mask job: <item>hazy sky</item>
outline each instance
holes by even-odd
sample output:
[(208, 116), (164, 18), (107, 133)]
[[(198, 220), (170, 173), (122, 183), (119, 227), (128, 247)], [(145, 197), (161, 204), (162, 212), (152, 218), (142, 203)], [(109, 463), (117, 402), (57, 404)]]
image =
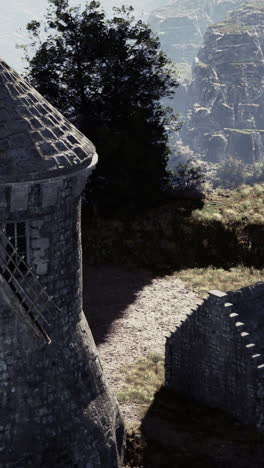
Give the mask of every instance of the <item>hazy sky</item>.
[[(28, 41), (28, 37), (26, 31), (26, 24), (33, 19), (38, 19), (42, 17), (48, 6), (48, 0), (0, 0), (0, 56), (11, 66), (19, 72), (23, 70), (24, 64), (22, 61), (23, 51), (16, 48), (16, 44), (26, 44)], [(149, 11), (151, 9), (149, 5), (156, 0), (148, 0), (143, 2), (142, 0), (101, 0), (101, 4), (106, 11), (110, 11), (113, 5), (118, 6), (122, 4), (132, 4), (137, 12), (143, 14), (143, 3), (145, 9)], [(85, 5), (86, 1), (84, 0), (70, 0), (70, 5)]]

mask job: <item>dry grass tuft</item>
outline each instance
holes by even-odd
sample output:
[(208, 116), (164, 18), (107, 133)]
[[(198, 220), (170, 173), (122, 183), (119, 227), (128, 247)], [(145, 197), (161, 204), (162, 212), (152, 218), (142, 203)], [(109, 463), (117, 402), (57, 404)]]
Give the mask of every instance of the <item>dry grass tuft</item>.
[(243, 185), (235, 190), (223, 190), (219, 189), (215, 191), (206, 198), (203, 208), (195, 210), (192, 215), (194, 221), (202, 222), (209, 223), (207, 222), (219, 221), (225, 224), (229, 225), (233, 223), (254, 224), (264, 224), (264, 184), (257, 184), (253, 186)]
[(216, 289), (224, 292), (241, 288), (260, 281), (264, 281), (264, 270), (260, 270), (253, 267), (238, 266), (225, 271), (223, 268), (215, 268), (213, 267), (188, 269), (182, 270), (174, 274), (179, 278), (190, 288), (194, 290), (202, 297), (207, 294), (209, 290)]
[(124, 379), (124, 383), (122, 388), (116, 395), (120, 403), (131, 403), (138, 404), (148, 407), (152, 401), (156, 392), (164, 382), (164, 357), (157, 353), (150, 353), (147, 357), (128, 367), (125, 372)]

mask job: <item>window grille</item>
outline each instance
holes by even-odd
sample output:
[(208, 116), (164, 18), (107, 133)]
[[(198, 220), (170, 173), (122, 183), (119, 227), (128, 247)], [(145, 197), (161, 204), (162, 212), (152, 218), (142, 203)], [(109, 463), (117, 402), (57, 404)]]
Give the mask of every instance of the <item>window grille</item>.
[(6, 223), (4, 227), (5, 234), (9, 238), (10, 242), (6, 247), (8, 254), (11, 255), (12, 245), (16, 251), (18, 255), (13, 255), (9, 260), (9, 267), (11, 271), (14, 271), (17, 267), (24, 268), (24, 264), (21, 264), (21, 258), (22, 256), (27, 263), (27, 245), (26, 226), (26, 222), (20, 222), (16, 223)]
[(0, 228), (0, 271), (4, 280), (6, 280), (6, 284), (14, 293), (20, 302), (23, 311), (18, 311), (38, 336), (44, 338), (45, 342), (49, 344), (51, 340), (44, 327), (44, 323), (49, 326), (49, 324), (44, 314), (52, 308), (54, 313), (54, 307), (57, 311), (61, 312), (60, 308), (53, 302), (53, 297), (48, 295), (46, 288), (42, 286), (37, 275), (33, 272), (32, 268), (26, 262), (24, 256), (21, 256), (20, 252), (26, 254), (27, 249), (26, 240), (27, 240), (25, 223), (8, 223)]

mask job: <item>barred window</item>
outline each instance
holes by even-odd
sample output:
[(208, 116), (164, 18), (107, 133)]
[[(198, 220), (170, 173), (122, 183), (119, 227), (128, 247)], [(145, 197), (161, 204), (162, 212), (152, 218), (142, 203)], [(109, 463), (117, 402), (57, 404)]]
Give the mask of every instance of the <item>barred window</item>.
[(26, 226), (25, 222), (21, 222), (17, 223), (7, 223), (5, 227), (6, 234), (10, 239), (11, 243), (18, 252), (19, 254), (20, 255), (25, 257), (25, 261), (27, 261), (27, 247), (26, 230)]
[[(9, 242), (6, 246), (7, 258), (6, 257), (7, 264), (9, 271), (15, 272), (15, 274), (19, 274), (19, 271), (24, 272), (26, 268), (25, 262), (27, 262), (27, 231), (25, 222), (20, 222), (18, 223), (9, 223), (5, 224), (4, 229), (6, 235), (9, 239), (10, 244)], [(24, 256), (24, 261), (20, 261), (21, 256)], [(18, 256), (14, 250), (15, 248), (18, 254)]]

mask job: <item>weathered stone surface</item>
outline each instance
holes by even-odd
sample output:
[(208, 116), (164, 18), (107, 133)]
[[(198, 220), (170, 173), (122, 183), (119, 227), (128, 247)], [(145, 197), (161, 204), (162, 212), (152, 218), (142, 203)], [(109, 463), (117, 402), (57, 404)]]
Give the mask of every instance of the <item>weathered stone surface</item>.
[(208, 298), (194, 310), (176, 331), (168, 339), (166, 346), (166, 384), (177, 391), (182, 392), (210, 406), (222, 409), (230, 413), (243, 423), (255, 425), (259, 430), (264, 431), (264, 412), (263, 408), (264, 388), (264, 352), (263, 337), (264, 316), (263, 311), (264, 289), (264, 283), (258, 283), (254, 285), (224, 294), (218, 291), (211, 291)]
[[(124, 440), (124, 428), (116, 400), (107, 385), (88, 324), (82, 311), (82, 297), (80, 213), (80, 197), (88, 176), (98, 159), (93, 145), (72, 126), (37, 93), (4, 64), (0, 62), (0, 133), (0, 224), (24, 222), (26, 227), (27, 261), (48, 295), (53, 298), (56, 307), (43, 309), (42, 314), (45, 318), (45, 331), (51, 339), (51, 344), (45, 344), (29, 325), (32, 318), (21, 302), (21, 284), (25, 293), (37, 286), (35, 282), (29, 286), (26, 282), (28, 277), (17, 276), (20, 289), (11, 289), (3, 270), (3, 256), (8, 254), (1, 249), (0, 278), (0, 467), (11, 468), (43, 467), (80, 468), (121, 468)], [(40, 296), (34, 295), (34, 304), (43, 305)]]
[(0, 64), (0, 182), (26, 181), (41, 178), (48, 178), (56, 176), (58, 172), (71, 172), (72, 168), (81, 168), (91, 164), (95, 151), (94, 145), (71, 124), (42, 96), (24, 80), (1, 59)]
[(177, 67), (180, 72), (179, 79), (181, 85), (176, 91), (172, 105), (176, 111), (186, 116), (187, 111), (186, 90), (189, 84), (191, 77), (191, 66), (195, 57), (196, 57), (202, 44), (204, 35), (208, 26), (216, 22), (224, 19), (228, 11), (241, 4), (242, 0), (173, 0), (155, 10), (151, 14), (148, 21), (153, 31), (158, 34), (162, 49), (176, 62)]
[(158, 33), (161, 42), (161, 46), (176, 63), (191, 63), (196, 56), (202, 43), (204, 33), (209, 25), (215, 22), (223, 19), (228, 11), (241, 4), (241, 0), (175, 0), (169, 2), (165, 5), (153, 11), (149, 18), (149, 22), (153, 30)]
[[(53, 314), (49, 311), (44, 311), (45, 317), (50, 325), (45, 327), (52, 340), (51, 344), (43, 347), (43, 342), (38, 342), (30, 328), (26, 327), (11, 298), (6, 302), (7, 292), (0, 289), (1, 324), (0, 363), (6, 370), (1, 373), (0, 416), (4, 431), (0, 433), (0, 466), (20, 468), (23, 459), (23, 467), (36, 466), (80, 467), (87, 466), (94, 468), (119, 468), (121, 463), (123, 444), (123, 424), (119, 414), (117, 403), (106, 384), (90, 330), (82, 311), (81, 247), (80, 242), (80, 189), (77, 198), (74, 194), (78, 180), (78, 175), (53, 180), (56, 197), (47, 204), (47, 197), (43, 195), (47, 189), (47, 182), (28, 184), (28, 189), (25, 206), (16, 205), (16, 211), (9, 212), (10, 206), (14, 207), (13, 196), (8, 198), (2, 209), (2, 221), (23, 221), (27, 223), (29, 242), (29, 263), (38, 275), (42, 284), (60, 309)], [(8, 187), (11, 193), (18, 194), (19, 183)]]
[(264, 9), (261, 2), (252, 2), (235, 11), (223, 22), (210, 26), (206, 33), (203, 45), (199, 52), (193, 71), (193, 79), (188, 90), (187, 96), (188, 118), (181, 134), (184, 144), (188, 145), (196, 152), (210, 161), (218, 162), (232, 155), (248, 163), (264, 160), (264, 108), (263, 87), (264, 65), (263, 61), (264, 45)]

